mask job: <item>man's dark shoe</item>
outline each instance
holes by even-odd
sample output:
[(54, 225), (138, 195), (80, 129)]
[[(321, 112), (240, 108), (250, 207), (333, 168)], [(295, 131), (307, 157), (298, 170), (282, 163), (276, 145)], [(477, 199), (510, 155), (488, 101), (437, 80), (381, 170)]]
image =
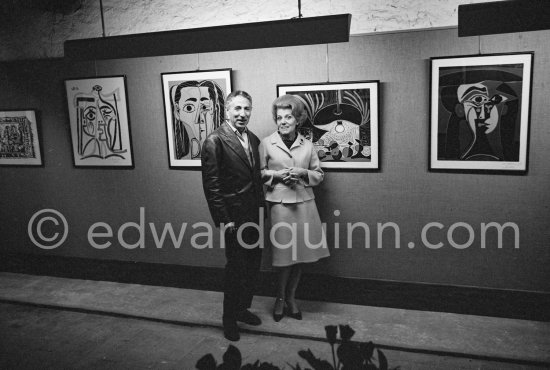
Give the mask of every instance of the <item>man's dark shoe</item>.
[(253, 326), (258, 326), (262, 323), (260, 318), (256, 315), (247, 310), (243, 310), (245, 311), (240, 311), (236, 316), (236, 320)]
[(227, 339), (231, 341), (239, 341), (240, 337), (238, 325), (237, 325), (236, 321), (230, 320), (223, 320), (224, 337)]

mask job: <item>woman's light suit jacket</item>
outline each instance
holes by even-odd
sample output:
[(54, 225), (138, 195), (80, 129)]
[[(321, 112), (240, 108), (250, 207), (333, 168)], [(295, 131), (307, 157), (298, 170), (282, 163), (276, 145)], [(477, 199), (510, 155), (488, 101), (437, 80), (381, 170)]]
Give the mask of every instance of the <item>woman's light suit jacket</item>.
[[(299, 135), (289, 150), (283, 141), (277, 131), (263, 139), (260, 145), (260, 163), (263, 181), (266, 186), (265, 197), (267, 201), (279, 203), (300, 203), (315, 198), (312, 187), (318, 185), (324, 179), (324, 173), (320, 166), (320, 161), (314, 147), (313, 143), (300, 134)], [(309, 178), (305, 181), (301, 179), (298, 183), (289, 186), (282, 183), (273, 181), (273, 173), (287, 167), (298, 167), (307, 169)]]

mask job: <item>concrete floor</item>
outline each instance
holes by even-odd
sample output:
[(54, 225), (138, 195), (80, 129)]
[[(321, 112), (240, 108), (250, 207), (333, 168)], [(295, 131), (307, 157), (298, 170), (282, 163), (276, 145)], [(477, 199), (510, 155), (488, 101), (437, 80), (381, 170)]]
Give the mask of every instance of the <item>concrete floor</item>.
[[(220, 318), (222, 293), (215, 292), (97, 281), (92, 281), (0, 272), (0, 369), (194, 369), (198, 359), (210, 352), (219, 361), (230, 343), (222, 337)], [(296, 355), (298, 350), (310, 348), (315, 355), (330, 360), (330, 347), (324, 340), (324, 325), (348, 324), (357, 331), (353, 340), (372, 341), (381, 347), (392, 367), (399, 366), (403, 369), (523, 369), (550, 368), (550, 323), (476, 316), (304, 301), (300, 302), (304, 317), (303, 322), (286, 318), (277, 324), (269, 317), (273, 297), (256, 297), (252, 308), (264, 321), (263, 326), (251, 328), (244, 325), (240, 342), (232, 343), (240, 349), (246, 363), (260, 359), (288, 369), (298, 363), (303, 367), (306, 363)]]

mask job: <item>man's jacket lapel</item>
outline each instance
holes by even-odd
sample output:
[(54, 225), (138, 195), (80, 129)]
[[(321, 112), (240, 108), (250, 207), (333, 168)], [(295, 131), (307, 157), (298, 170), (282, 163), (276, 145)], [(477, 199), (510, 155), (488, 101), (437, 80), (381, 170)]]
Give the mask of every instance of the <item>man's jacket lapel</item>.
[(233, 150), (242, 161), (249, 167), (251, 167), (248, 157), (244, 149), (237, 136), (228, 124), (224, 122), (222, 126), (222, 134), (225, 138), (224, 142), (226, 143), (229, 148)]

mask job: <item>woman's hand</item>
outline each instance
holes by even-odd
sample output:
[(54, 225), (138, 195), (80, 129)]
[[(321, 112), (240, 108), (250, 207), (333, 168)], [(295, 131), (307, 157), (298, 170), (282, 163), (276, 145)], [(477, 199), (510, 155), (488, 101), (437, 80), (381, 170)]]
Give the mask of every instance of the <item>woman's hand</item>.
[(273, 179), (278, 182), (282, 183), (286, 185), (291, 186), (297, 183), (301, 180), (307, 180), (308, 176), (308, 171), (303, 168), (294, 167), (290, 168), (286, 168), (273, 172)]
[(307, 169), (303, 168), (295, 167), (291, 167), (293, 168), (289, 168), (290, 173), (291, 177), (295, 178), (297, 180), (301, 179), (305, 179), (308, 177), (308, 173)]
[(306, 169), (305, 168), (295, 167), (290, 167), (292, 168), (287, 168), (288, 172), (288, 176), (284, 179), (286, 185), (293, 185), (301, 181), (303, 181), (307, 182), (308, 178), (308, 174)]
[(285, 179), (289, 177), (289, 169), (287, 168), (285, 168), (274, 172), (273, 174), (273, 178), (276, 182), (285, 183)]

